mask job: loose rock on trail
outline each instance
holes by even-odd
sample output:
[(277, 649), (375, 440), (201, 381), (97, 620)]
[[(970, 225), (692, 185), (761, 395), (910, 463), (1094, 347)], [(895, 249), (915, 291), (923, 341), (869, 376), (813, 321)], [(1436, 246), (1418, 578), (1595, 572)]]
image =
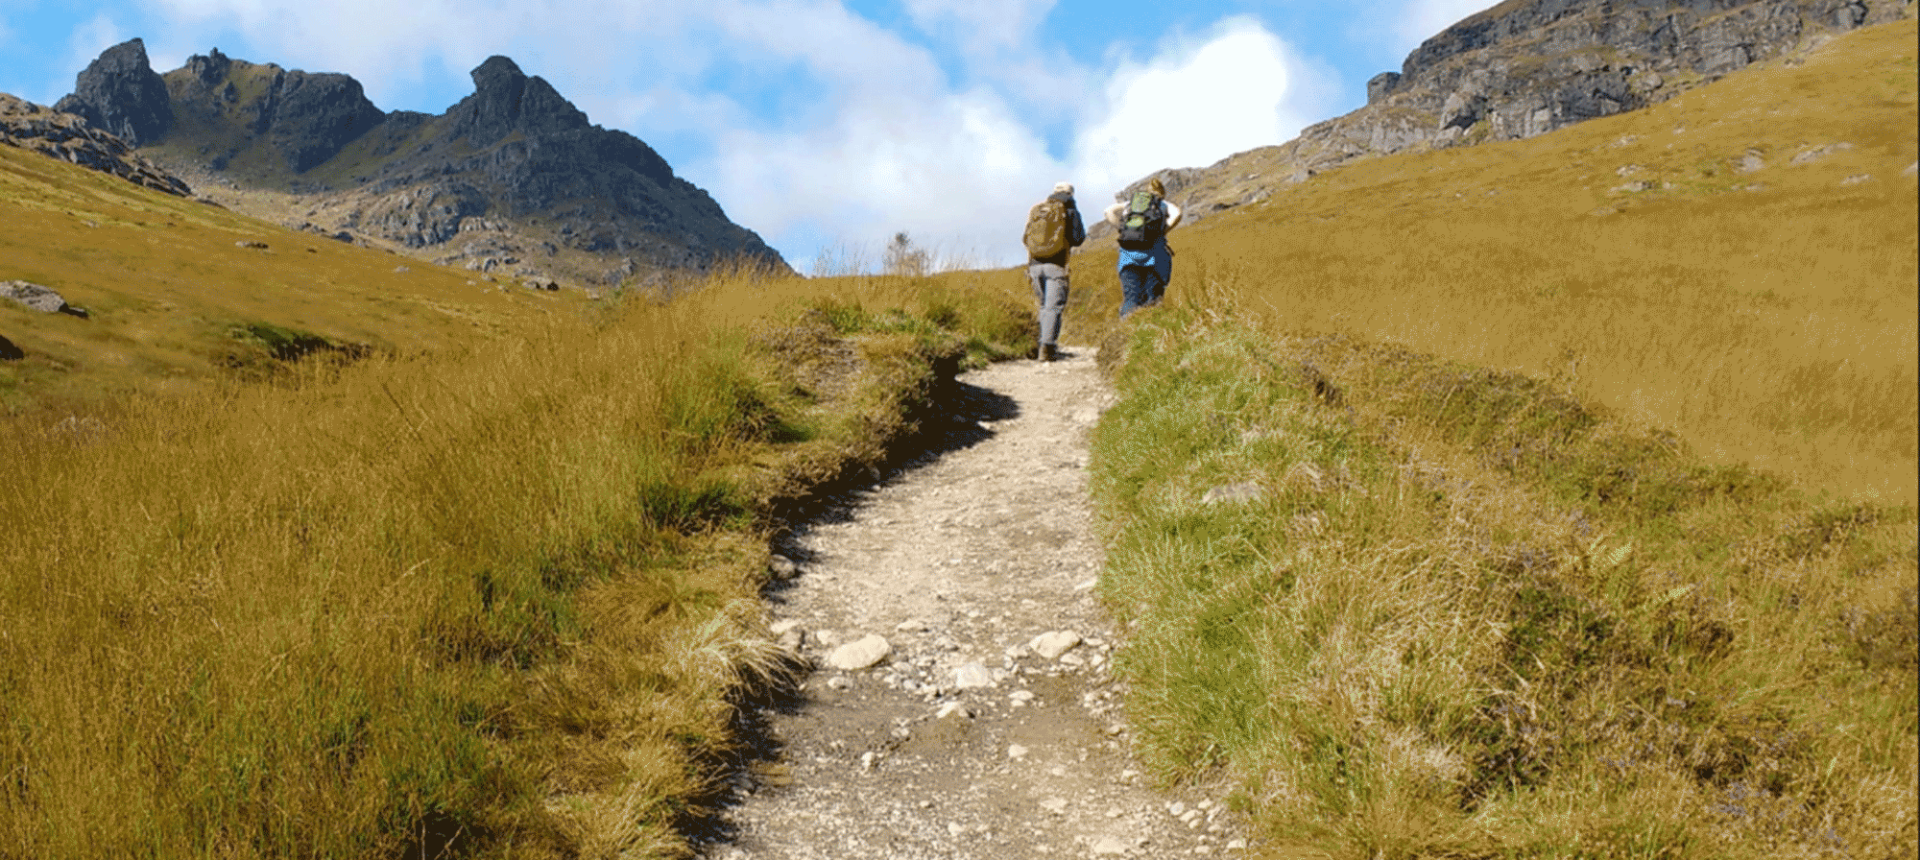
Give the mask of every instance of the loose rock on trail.
[(926, 433), (927, 451), (896, 474), (831, 506), (781, 546), (769, 599), (777, 633), (815, 667), (792, 696), (749, 714), (761, 755), (736, 780), (733, 800), (701, 851), (710, 860), (967, 860), (971, 858), (1239, 856), (1247, 844), (1219, 797), (1193, 785), (1161, 792), (1131, 759), (1120, 686), (1108, 672), (1116, 634), (1092, 592), (1102, 564), (1086, 493), (1089, 432), (1112, 397), (1095, 368), (1093, 349), (1076, 349), (1061, 362), (1009, 362), (961, 375), (943, 418)]

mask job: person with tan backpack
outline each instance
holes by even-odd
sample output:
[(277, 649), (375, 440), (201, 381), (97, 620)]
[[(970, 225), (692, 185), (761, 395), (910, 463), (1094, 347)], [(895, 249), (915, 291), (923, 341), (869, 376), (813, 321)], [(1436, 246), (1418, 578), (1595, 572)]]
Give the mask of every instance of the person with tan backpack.
[(1028, 273), (1038, 304), (1039, 337), (1035, 357), (1044, 363), (1060, 358), (1057, 341), (1069, 291), (1069, 260), (1072, 249), (1082, 244), (1086, 237), (1085, 227), (1074, 198), (1072, 184), (1063, 181), (1056, 184), (1049, 197), (1032, 207), (1022, 239), (1029, 254)]

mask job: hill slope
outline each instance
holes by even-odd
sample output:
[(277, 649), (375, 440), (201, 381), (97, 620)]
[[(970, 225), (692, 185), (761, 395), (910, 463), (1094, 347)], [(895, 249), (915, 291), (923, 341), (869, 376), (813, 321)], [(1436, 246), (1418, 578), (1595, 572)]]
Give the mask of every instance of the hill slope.
[(1530, 138), (1577, 123), (1658, 104), (1755, 63), (1801, 54), (1838, 34), (1911, 14), (1907, 0), (1705, 0), (1685, 3), (1666, 0), (1506, 0), (1442, 30), (1409, 54), (1399, 72), (1385, 72), (1369, 81), (1367, 106), (1308, 127), (1294, 140), (1237, 154), (1206, 168), (1167, 169), (1155, 173), (1195, 219), (1267, 198), (1276, 190), (1360, 158)]
[[(1672, 430), (1717, 462), (1755, 465), (1836, 493), (1915, 501), (1917, 337), (1916, 125), (1915, 20), (1908, 19), (1852, 32), (1796, 59), (1778, 58), (1647, 109), (1585, 122), (1537, 138), (1359, 160), (1173, 234), (1176, 261), (1171, 297), (1232, 305), (1280, 330), (1335, 332), (1398, 343), (1461, 361), (1546, 375), (1642, 422)], [(1108, 325), (1118, 300), (1108, 252), (1095, 252), (1079, 264), (1068, 332)]]
[(475, 275), (272, 225), (209, 204), (150, 189), (15, 145), (0, 150), (0, 268), (0, 281), (26, 281), (51, 289), (88, 316), (40, 313), (14, 302), (0, 301), (0, 336), (14, 346), (0, 361), (0, 413), (34, 409), (90, 410), (133, 393), (198, 390), (235, 374), (274, 373), (286, 360), (318, 351), (352, 356), (370, 351), (407, 353), (475, 343), (489, 333), (522, 327), (553, 313), (577, 313), (584, 302), (580, 294), (532, 292), (488, 282)]

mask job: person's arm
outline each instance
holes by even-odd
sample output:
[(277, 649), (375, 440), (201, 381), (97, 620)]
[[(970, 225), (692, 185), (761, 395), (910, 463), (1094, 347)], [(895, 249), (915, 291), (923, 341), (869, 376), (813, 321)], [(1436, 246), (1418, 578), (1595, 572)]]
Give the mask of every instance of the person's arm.
[(1169, 231), (1176, 227), (1180, 224), (1183, 214), (1181, 208), (1169, 201), (1163, 201), (1168, 211), (1167, 224), (1166, 226)]
[(1121, 225), (1120, 215), (1125, 208), (1126, 203), (1115, 203), (1104, 210), (1104, 220), (1111, 225), (1117, 228)]
[(1070, 227), (1070, 247), (1078, 247), (1084, 243), (1087, 234), (1082, 216), (1078, 209), (1075, 207), (1069, 210), (1071, 218)]

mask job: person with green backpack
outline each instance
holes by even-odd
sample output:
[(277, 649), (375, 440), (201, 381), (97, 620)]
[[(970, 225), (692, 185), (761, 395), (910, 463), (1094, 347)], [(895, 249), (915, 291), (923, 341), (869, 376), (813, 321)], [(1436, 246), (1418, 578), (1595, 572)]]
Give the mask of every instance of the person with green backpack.
[(1045, 362), (1055, 361), (1060, 355), (1057, 342), (1069, 288), (1068, 263), (1072, 249), (1082, 244), (1086, 237), (1085, 227), (1074, 198), (1072, 184), (1063, 181), (1056, 184), (1048, 197), (1031, 208), (1023, 239), (1029, 255), (1028, 273), (1039, 307), (1038, 317), (1039, 333), (1036, 359)]
[(1166, 242), (1166, 234), (1180, 223), (1183, 214), (1178, 206), (1165, 199), (1164, 183), (1156, 176), (1126, 199), (1107, 208), (1104, 213), (1105, 220), (1116, 228), (1119, 251), (1117, 266), (1123, 294), (1119, 314), (1122, 320), (1139, 308), (1156, 304), (1162, 299), (1171, 274), (1172, 253)]

